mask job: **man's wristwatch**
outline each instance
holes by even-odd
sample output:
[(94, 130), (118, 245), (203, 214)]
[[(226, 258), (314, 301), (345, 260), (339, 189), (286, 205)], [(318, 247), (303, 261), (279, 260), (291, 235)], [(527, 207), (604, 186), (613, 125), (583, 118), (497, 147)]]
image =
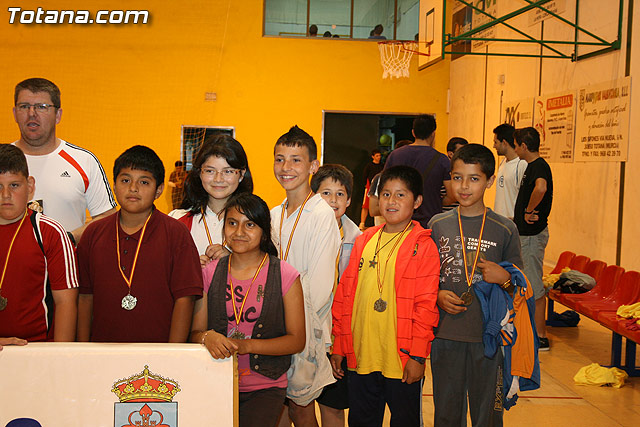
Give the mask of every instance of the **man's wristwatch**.
[(413, 360), (421, 364), (424, 364), (426, 360), (427, 359), (422, 357), (410, 355), (409, 357)]

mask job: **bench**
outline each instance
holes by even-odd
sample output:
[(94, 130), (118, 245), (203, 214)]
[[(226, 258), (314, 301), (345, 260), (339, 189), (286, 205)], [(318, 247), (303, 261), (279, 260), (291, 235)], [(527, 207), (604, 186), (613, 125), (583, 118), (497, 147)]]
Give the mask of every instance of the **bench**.
[[(620, 319), (615, 313), (620, 305), (628, 305), (640, 301), (640, 273), (636, 271), (625, 271), (622, 267), (614, 265), (607, 266), (603, 261), (595, 260), (591, 261), (588, 257), (566, 251), (561, 254), (556, 265), (552, 271), (553, 274), (558, 274), (566, 267), (583, 272), (592, 276), (596, 281), (596, 286), (590, 291), (583, 294), (563, 294), (556, 290), (550, 290), (548, 294), (549, 301), (547, 314), (549, 319), (553, 312), (556, 301), (597, 322), (606, 328), (612, 331), (611, 356), (611, 365), (625, 371), (631, 376), (640, 376), (640, 368), (635, 366), (636, 350), (636, 344), (640, 342), (640, 331), (632, 331), (625, 326), (629, 319)], [(622, 361), (622, 337), (626, 340), (624, 365)]]

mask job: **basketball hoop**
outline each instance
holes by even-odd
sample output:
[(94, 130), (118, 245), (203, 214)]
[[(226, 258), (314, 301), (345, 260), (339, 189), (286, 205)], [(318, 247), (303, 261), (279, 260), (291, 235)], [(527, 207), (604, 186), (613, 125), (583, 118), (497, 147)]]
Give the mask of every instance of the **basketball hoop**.
[(411, 59), (414, 53), (421, 55), (430, 56), (430, 47), (431, 43), (426, 43), (426, 52), (420, 52), (418, 42), (410, 41), (405, 41), (391, 40), (389, 41), (382, 41), (378, 42), (381, 58), (381, 62), (383, 69), (383, 78), (391, 78), (410, 77), (409, 68)]

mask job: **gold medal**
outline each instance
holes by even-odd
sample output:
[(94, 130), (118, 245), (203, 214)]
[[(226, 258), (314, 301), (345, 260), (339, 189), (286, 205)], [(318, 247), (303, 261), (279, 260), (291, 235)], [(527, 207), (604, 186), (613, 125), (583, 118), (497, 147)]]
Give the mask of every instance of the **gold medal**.
[[(386, 259), (383, 273), (381, 279), (380, 270), (380, 263), (377, 261), (375, 265), (376, 269), (376, 276), (379, 295), (379, 299), (374, 302), (374, 310), (378, 312), (384, 312), (387, 307), (387, 302), (382, 299), (383, 288), (384, 284), (384, 278), (386, 275), (387, 268), (389, 261), (396, 249), (398, 245), (402, 240), (403, 235), (407, 232), (412, 224), (410, 220), (403, 230), (399, 232), (393, 237), (381, 248), (380, 247), (381, 236), (386, 225), (381, 228), (378, 236), (378, 240), (376, 244), (375, 252), (376, 256), (390, 241), (395, 239), (398, 237), (393, 246)], [(373, 268), (373, 265), (369, 266)]]
[(8, 302), (7, 298), (4, 297), (0, 295), (0, 311), (4, 310), (7, 306)]
[[(232, 296), (231, 301), (233, 307), (234, 317), (236, 323), (236, 327), (231, 330), (229, 337), (237, 339), (245, 339), (245, 334), (239, 331), (239, 326), (242, 320), (242, 313), (249, 294), (250, 290), (252, 286), (266, 262), (269, 254), (265, 253), (252, 279), (249, 287), (246, 292), (244, 296), (239, 310), (236, 306), (234, 297), (235, 291), (231, 277), (231, 273), (229, 272), (229, 285), (230, 291)], [(229, 270), (231, 269), (231, 261), (233, 254), (229, 258)], [(263, 293), (264, 296), (264, 290)]]
[(122, 308), (129, 311), (133, 310), (136, 307), (137, 303), (137, 298), (129, 294), (124, 297), (123, 298), (121, 304)]
[(387, 306), (387, 302), (385, 301), (381, 298), (378, 298), (374, 303), (374, 310), (378, 312), (383, 312), (386, 310)]
[(236, 328), (233, 328), (229, 336), (229, 338), (236, 339), (245, 339), (246, 337), (247, 336)]
[(469, 291), (465, 291), (467, 292), (463, 292), (460, 296), (460, 298), (465, 306), (470, 306), (473, 301), (473, 294)]

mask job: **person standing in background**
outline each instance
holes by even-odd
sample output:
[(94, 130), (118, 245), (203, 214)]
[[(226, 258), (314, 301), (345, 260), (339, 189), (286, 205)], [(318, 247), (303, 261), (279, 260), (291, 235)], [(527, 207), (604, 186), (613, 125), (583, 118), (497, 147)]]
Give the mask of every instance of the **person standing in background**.
[(97, 157), (91, 152), (56, 137), (56, 126), (61, 120), (62, 112), (59, 88), (51, 81), (41, 78), (30, 78), (19, 83), (15, 89), (13, 114), (22, 136), (14, 144), (23, 151), (26, 157), (30, 172), (38, 184), (35, 190), (34, 199), (40, 206), (42, 213), (54, 219), (63, 226), (74, 244), (78, 242), (87, 224), (86, 211), (91, 215), (91, 221), (108, 216), (115, 212), (116, 203), (105, 172)]
[(552, 205), (553, 191), (553, 183), (551, 170), (549, 164), (539, 155), (540, 135), (536, 129), (531, 127), (516, 130), (514, 134), (515, 146), (515, 151), (519, 158), (526, 160), (528, 164), (521, 183), (514, 210), (514, 221), (519, 230), (524, 266), (524, 273), (531, 283), (536, 301), (535, 312), (535, 319), (536, 327), (539, 337), (539, 351), (549, 351), (550, 346), (546, 333), (545, 313), (546, 303), (546, 292), (542, 280), (544, 255), (549, 237), (547, 222)]
[(171, 193), (172, 205), (173, 209), (177, 209), (180, 207), (183, 197), (183, 188), (185, 179), (187, 174), (184, 168), (183, 162), (179, 160), (175, 162), (175, 169), (170, 175), (168, 186), (171, 187)]
[(514, 216), (514, 209), (519, 188), (527, 166), (527, 162), (523, 159), (519, 158), (515, 151), (514, 134), (516, 128), (506, 123), (498, 126), (493, 130), (494, 136), (494, 148), (499, 156), (505, 156), (499, 167), (496, 182), (496, 192), (494, 210), (498, 213), (508, 218), (513, 220)]
[[(434, 115), (421, 115), (414, 118), (412, 133), (416, 140), (413, 144), (394, 150), (389, 156), (385, 164), (385, 170), (395, 165), (404, 165), (413, 167), (421, 173), (423, 180), (423, 201), (413, 214), (413, 219), (420, 222), (423, 228), (427, 228), (428, 221), (436, 214), (442, 212), (442, 206), (450, 204), (452, 200), (450, 170), (451, 172), (451, 163), (447, 156), (439, 152), (433, 147), (435, 140), (436, 121)], [(440, 190), (444, 184), (447, 194), (443, 200)]]
[(366, 220), (369, 215), (369, 196), (368, 196), (372, 181), (375, 176), (382, 171), (384, 166), (381, 162), (381, 153), (379, 149), (375, 149), (371, 151), (372, 161), (366, 165), (363, 173), (365, 184), (365, 189), (361, 214), (361, 222), (359, 227), (362, 231), (365, 227)]

